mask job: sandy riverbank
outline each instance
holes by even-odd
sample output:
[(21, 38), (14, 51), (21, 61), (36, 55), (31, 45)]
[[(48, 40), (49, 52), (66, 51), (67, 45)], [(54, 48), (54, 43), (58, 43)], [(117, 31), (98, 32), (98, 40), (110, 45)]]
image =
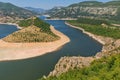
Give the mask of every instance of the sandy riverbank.
[(11, 43), (5, 42), (2, 40), (0, 40), (0, 61), (13, 60), (23, 59), (39, 56), (45, 54), (49, 52), (55, 51), (56, 50), (65, 44), (71, 41), (70, 40), (70, 39), (62, 33), (56, 30), (56, 28), (55, 30), (53, 26), (49, 27), (51, 28), (52, 32), (62, 38), (59, 38), (61, 39), (53, 42), (49, 42), (45, 43), (47, 42), (33, 43)]

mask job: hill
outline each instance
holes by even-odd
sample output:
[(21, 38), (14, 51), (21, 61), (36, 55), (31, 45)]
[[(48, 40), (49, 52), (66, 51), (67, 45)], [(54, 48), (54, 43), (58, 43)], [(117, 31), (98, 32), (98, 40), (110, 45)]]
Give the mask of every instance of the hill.
[(18, 20), (28, 18), (36, 14), (28, 10), (22, 8), (14, 5), (10, 3), (6, 3), (0, 2), (0, 22), (5, 22), (3, 23), (10, 22), (16, 22), (16, 20)]
[[(120, 78), (120, 63), (119, 65), (120, 61), (120, 54), (113, 54), (113, 55), (106, 57), (104, 57), (100, 59), (98, 59), (94, 61), (90, 64), (90, 66), (82, 68), (77, 68), (70, 70), (69, 71), (58, 76), (52, 76), (47, 78), (43, 78), (39, 80), (119, 80)], [(64, 67), (68, 67), (66, 66), (64, 65)]]
[(23, 20), (18, 23), (19, 25), (20, 26), (24, 28), (16, 32), (14, 32), (14, 33), (9, 35), (3, 39), (4, 41), (9, 42), (18, 42), (16, 43), (21, 42), (49, 42), (54, 41), (59, 39), (59, 37), (53, 33), (52, 33), (50, 29), (50, 25), (47, 23), (43, 21), (38, 18), (33, 18), (35, 19), (31, 18), (29, 19)]
[(105, 3), (100, 2), (96, 1), (84, 1), (86, 2), (82, 2), (70, 5), (71, 6), (61, 8), (59, 9), (51, 9), (48, 14), (50, 14), (51, 18), (77, 18), (81, 17), (92, 18), (108, 19), (109, 21), (109, 19), (117, 21), (120, 20), (120, 1), (113, 1)]
[(120, 28), (115, 26), (112, 26), (111, 23), (107, 22), (109, 21), (104, 20), (94, 19), (82, 18), (78, 18), (78, 20), (71, 20), (67, 21), (68, 23), (74, 26), (76, 26), (80, 28), (82, 28), (86, 31), (99, 36), (110, 37), (114, 39), (120, 39)]
[(42, 14), (46, 12), (47, 11), (41, 8), (37, 8), (29, 7), (25, 7), (25, 9), (29, 10), (38, 14)]

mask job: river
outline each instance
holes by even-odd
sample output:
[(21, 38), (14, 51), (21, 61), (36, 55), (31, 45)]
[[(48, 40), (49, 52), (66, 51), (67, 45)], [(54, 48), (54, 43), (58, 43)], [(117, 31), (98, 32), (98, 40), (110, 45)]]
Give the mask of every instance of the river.
[(0, 24), (0, 39), (12, 33), (13, 33), (13, 32), (18, 30), (17, 27), (16, 27), (13, 25)]
[(63, 33), (69, 37), (71, 41), (65, 45), (60, 48), (59, 50), (46, 54), (42, 56), (40, 56), (33, 58), (26, 59), (22, 60), (10, 61), (6, 61), (0, 62), (0, 80), (36, 80), (44, 75), (48, 75), (49, 72), (53, 70), (55, 65), (60, 58), (64, 56), (94, 56), (97, 52), (101, 51), (102, 47), (102, 45), (93, 39), (89, 37), (85, 34), (82, 33), (82, 31), (72, 28), (66, 25), (65, 25), (64, 21), (60, 20), (48, 20), (47, 22), (54, 26), (55, 28)]

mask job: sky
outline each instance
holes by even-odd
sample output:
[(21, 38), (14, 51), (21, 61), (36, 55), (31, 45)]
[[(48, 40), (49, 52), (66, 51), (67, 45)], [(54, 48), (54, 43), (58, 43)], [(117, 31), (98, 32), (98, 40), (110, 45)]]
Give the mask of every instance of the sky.
[[(33, 7), (37, 8), (50, 9), (56, 6), (67, 6), (71, 4), (80, 2), (85, 1), (89, 1), (87, 0), (0, 0), (0, 2), (9, 2), (17, 6), (22, 7)], [(96, 1), (105, 2), (112, 1), (110, 0), (96, 0)], [(94, 0), (94, 1), (95, 1), (95, 0)]]

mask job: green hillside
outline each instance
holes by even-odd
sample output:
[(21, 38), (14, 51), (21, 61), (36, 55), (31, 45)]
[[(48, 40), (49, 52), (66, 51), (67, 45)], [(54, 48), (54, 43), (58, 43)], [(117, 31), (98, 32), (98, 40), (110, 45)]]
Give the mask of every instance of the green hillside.
[(106, 37), (110, 37), (116, 39), (120, 39), (120, 28), (118, 28), (114, 26), (113, 26), (108, 22), (104, 20), (91, 19), (83, 18), (79, 18), (78, 20), (74, 20), (68, 21), (67, 22), (75, 26), (83, 28), (84, 30), (94, 34)]
[(73, 70), (69, 70), (68, 72), (61, 74), (62, 75), (55, 77), (57, 76), (46, 78), (47, 79), (42, 78), (44, 79), (38, 79), (41, 80), (120, 80), (120, 54), (115, 54), (108, 57), (104, 57), (100, 59), (93, 61), (89, 67), (85, 67), (81, 69), (78, 68)]
[(29, 19), (19, 21), (18, 25), (24, 28), (25, 27), (27, 27), (33, 25), (38, 27), (42, 30), (40, 31), (47, 33), (52, 34), (51, 30), (50, 29), (50, 24), (49, 24), (38, 18), (34, 17)]
[(73, 4), (67, 7), (70, 7), (81, 6), (85, 6), (83, 7), (88, 6), (99, 6), (104, 4), (102, 2), (94, 1), (83, 1), (85, 2), (81, 2), (79, 3)]
[[(28, 10), (22, 8), (14, 5), (10, 3), (6, 3), (0, 2), (0, 18), (1, 18), (0, 22), (15, 22), (16, 20), (28, 18), (34, 15), (36, 14)], [(3, 18), (3, 19), (2, 20), (2, 18)]]

